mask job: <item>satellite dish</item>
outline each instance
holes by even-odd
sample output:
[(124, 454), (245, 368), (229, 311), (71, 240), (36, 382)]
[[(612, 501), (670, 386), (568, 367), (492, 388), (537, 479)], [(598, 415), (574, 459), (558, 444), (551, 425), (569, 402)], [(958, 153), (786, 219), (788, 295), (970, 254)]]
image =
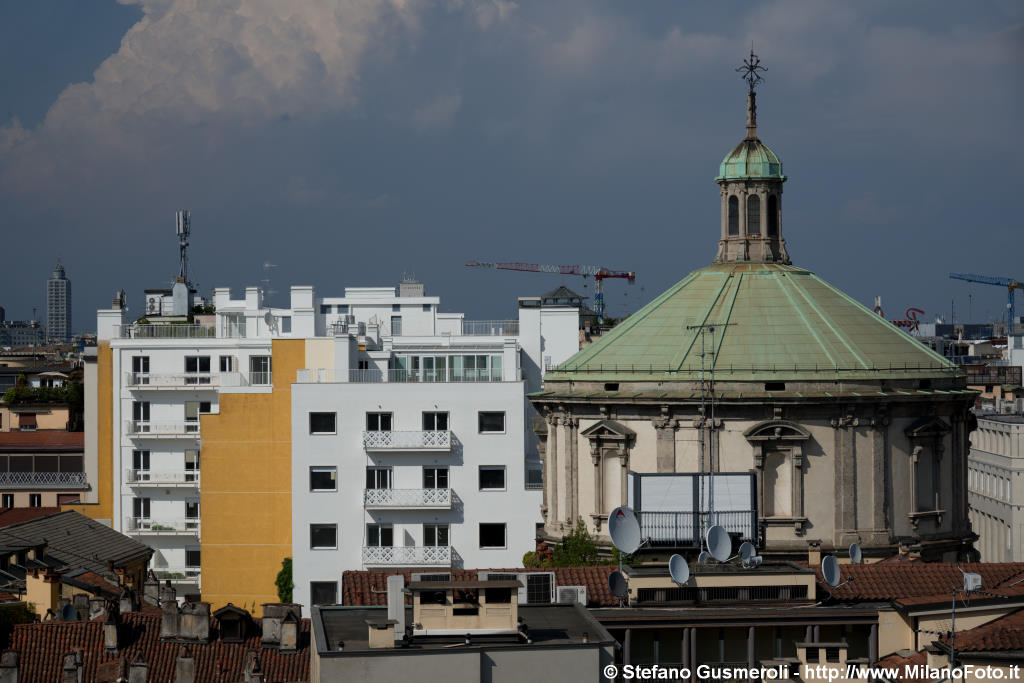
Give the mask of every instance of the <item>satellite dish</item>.
[(744, 566), (748, 566), (756, 555), (756, 550), (752, 543), (748, 542), (741, 543), (739, 550), (739, 555)]
[(832, 587), (836, 587), (840, 581), (840, 573), (837, 559), (834, 555), (830, 555), (822, 560), (822, 572), (825, 582)]
[(668, 565), (670, 576), (675, 583), (681, 586), (687, 582), (690, 576), (690, 572), (689, 567), (684, 558), (678, 554), (674, 554), (670, 557)]
[(710, 553), (703, 551), (699, 553), (697, 560), (698, 564), (703, 565), (707, 564), (711, 557)]
[(615, 571), (608, 575), (608, 583), (610, 591), (617, 597), (623, 597), (627, 594), (628, 586), (625, 578), (621, 572)]
[(74, 605), (69, 603), (62, 608), (60, 616), (60, 621), (74, 621), (78, 620), (78, 613), (77, 609)]
[(754, 555), (749, 561), (749, 567), (755, 568), (761, 565), (763, 561), (763, 557)]
[(852, 543), (849, 548), (849, 554), (851, 563), (855, 564), (859, 564), (862, 562), (863, 556), (860, 546), (856, 543)]
[(727, 561), (731, 552), (732, 546), (732, 541), (724, 527), (715, 525), (708, 530), (706, 539), (709, 553), (717, 560), (721, 562)]
[(628, 555), (634, 553), (639, 547), (641, 543), (641, 537), (639, 524), (633, 511), (628, 507), (623, 506), (614, 508), (609, 515), (608, 522), (609, 534), (614, 545), (621, 552)]

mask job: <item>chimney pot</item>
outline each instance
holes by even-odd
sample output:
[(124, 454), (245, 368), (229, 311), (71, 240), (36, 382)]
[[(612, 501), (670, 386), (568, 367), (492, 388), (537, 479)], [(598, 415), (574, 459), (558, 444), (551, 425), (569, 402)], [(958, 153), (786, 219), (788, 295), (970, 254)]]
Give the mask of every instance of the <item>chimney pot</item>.
[(0, 657), (0, 683), (19, 683), (18, 658), (17, 652), (13, 651), (5, 651)]
[(147, 683), (148, 679), (148, 666), (141, 652), (139, 652), (129, 666), (128, 683)]
[(183, 645), (179, 650), (175, 663), (175, 674), (174, 683), (195, 683), (195, 661), (189, 648)]

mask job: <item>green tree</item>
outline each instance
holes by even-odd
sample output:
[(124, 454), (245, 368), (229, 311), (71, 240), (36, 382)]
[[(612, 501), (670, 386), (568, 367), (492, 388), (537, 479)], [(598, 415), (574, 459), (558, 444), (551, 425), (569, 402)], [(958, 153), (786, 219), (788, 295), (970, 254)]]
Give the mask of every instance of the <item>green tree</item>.
[(282, 567), (277, 576), (275, 582), (279, 599), (282, 603), (291, 603), (292, 599), (294, 586), (293, 582), (292, 561), (291, 557), (287, 557), (282, 560)]

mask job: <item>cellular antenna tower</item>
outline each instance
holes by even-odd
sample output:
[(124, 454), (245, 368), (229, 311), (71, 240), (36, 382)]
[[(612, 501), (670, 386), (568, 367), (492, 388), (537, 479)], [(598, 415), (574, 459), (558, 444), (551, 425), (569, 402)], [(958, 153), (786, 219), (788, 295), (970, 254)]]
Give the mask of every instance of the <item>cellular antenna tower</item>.
[(185, 284), (192, 288), (192, 283), (189, 278), (188, 251), (190, 231), (190, 212), (187, 210), (180, 210), (176, 212), (176, 231), (179, 241), (179, 276)]

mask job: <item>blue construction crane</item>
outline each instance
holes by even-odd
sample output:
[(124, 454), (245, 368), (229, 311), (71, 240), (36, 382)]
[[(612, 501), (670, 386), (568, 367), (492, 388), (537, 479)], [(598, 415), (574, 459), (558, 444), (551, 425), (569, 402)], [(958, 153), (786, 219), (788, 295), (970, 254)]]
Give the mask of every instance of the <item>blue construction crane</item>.
[(1013, 279), (978, 275), (974, 274), (966, 274), (950, 273), (949, 277), (953, 279), (958, 279), (978, 283), (1006, 287), (1007, 289), (1007, 325), (1008, 335), (1012, 335), (1016, 321), (1014, 292), (1018, 289), (1024, 289), (1024, 283)]

